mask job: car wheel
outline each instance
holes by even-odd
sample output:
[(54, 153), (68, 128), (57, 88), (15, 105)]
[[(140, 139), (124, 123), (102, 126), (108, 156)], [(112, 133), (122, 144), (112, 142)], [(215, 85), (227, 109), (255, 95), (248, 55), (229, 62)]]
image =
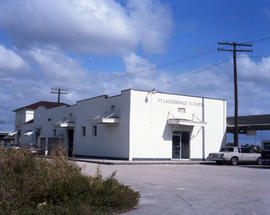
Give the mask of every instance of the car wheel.
[(232, 159), (231, 157), (231, 164), (234, 166), (236, 166), (238, 162), (238, 161), (237, 157), (233, 157)]
[(262, 165), (262, 160), (260, 156), (257, 160), (257, 164), (260, 165)]

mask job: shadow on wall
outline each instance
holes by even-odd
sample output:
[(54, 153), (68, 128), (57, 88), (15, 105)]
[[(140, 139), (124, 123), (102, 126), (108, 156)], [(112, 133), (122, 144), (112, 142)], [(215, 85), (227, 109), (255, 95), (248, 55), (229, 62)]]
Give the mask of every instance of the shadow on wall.
[[(166, 124), (163, 131), (162, 137), (164, 141), (170, 141), (172, 140), (172, 136), (174, 131), (185, 131), (190, 132), (190, 136), (191, 140), (194, 136), (192, 136), (194, 128), (193, 126), (189, 126), (173, 125), (169, 125), (167, 122)], [(198, 134), (199, 132), (201, 130), (198, 130)]]
[(164, 141), (167, 141), (172, 140), (172, 126), (167, 123), (166, 122), (163, 132), (162, 137)]

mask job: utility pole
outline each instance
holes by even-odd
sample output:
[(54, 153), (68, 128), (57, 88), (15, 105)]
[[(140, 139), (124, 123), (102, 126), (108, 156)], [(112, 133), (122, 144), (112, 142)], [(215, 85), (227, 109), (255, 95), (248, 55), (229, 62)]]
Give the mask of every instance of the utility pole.
[(50, 93), (58, 94), (58, 103), (60, 103), (60, 95), (63, 94), (68, 94), (67, 89), (57, 88), (51, 88), (51, 92)]
[(233, 59), (234, 77), (234, 103), (235, 107), (234, 116), (235, 121), (234, 134), (234, 145), (237, 146), (238, 146), (238, 92), (237, 73), (237, 65), (236, 60), (237, 58), (236, 53), (239, 52), (251, 52), (254, 50), (248, 49), (237, 49), (237, 47), (244, 46), (252, 47), (252, 44), (245, 43), (229, 42), (218, 42), (218, 45), (227, 45), (232, 46), (232, 49), (230, 49), (218, 48), (218, 51), (228, 51), (233, 52)]

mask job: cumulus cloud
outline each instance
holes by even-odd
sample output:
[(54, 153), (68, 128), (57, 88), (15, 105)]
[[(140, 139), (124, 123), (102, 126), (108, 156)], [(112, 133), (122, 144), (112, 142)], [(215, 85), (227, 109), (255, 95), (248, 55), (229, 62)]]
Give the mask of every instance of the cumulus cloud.
[(39, 75), (39, 79), (43, 79), (50, 83), (52, 87), (53, 86), (57, 86), (62, 87), (67, 86), (74, 87), (78, 84), (83, 80), (86, 74), (84, 69), (79, 61), (72, 58), (68, 56), (62, 51), (55, 47), (49, 46), (50, 47), (42, 48), (35, 47), (21, 51), (27, 59), (34, 64), (36, 68), (38, 68)]
[(239, 74), (241, 79), (247, 81), (258, 82), (262, 82), (269, 81), (270, 77), (270, 57), (264, 57), (260, 60), (259, 61), (255, 61), (250, 58), (246, 55), (241, 55), (239, 61), (238, 65), (240, 69), (240, 73)]
[(5, 76), (9, 76), (14, 73), (18, 75), (18, 74), (26, 69), (27, 65), (27, 64), (23, 59), (22, 57), (18, 55), (13, 51), (9, 49), (6, 48), (0, 44), (0, 75), (1, 77)]
[[(226, 99), (228, 103), (228, 115), (233, 115), (234, 111), (234, 95), (233, 72), (232, 61), (220, 65), (204, 71), (190, 76), (190, 74), (208, 66), (208, 65), (199, 67), (195, 70), (191, 71), (183, 71), (175, 72), (163, 70), (157, 70), (153, 69), (156, 65), (138, 56), (133, 53), (124, 59), (128, 76), (123, 80), (116, 80), (111, 83), (104, 84), (104, 89), (111, 89), (108, 91), (117, 93), (120, 89), (127, 88), (143, 89), (144, 90), (155, 88), (159, 91), (176, 93), (190, 95), (202, 96), (215, 98)], [(269, 84), (270, 78), (268, 71), (270, 66), (270, 57), (263, 58), (257, 62), (246, 55), (241, 55), (238, 60), (238, 82), (239, 104), (239, 115), (252, 114), (261, 114), (270, 112), (266, 108), (270, 106), (269, 94), (270, 88)], [(129, 75), (132, 73), (138, 73), (135, 75)]]
[(100, 55), (113, 54), (124, 55), (136, 49), (141, 44), (144, 50), (150, 53), (159, 53), (164, 51), (164, 45), (171, 32), (172, 22), (170, 9), (163, 4), (149, 0), (140, 1), (136, 0), (129, 0), (126, 7), (114, 0), (38, 0), (34, 1), (30, 0), (4, 0), (0, 2), (0, 26), (8, 32), (14, 39), (17, 45), (26, 46), (36, 44), (51, 44), (59, 46), (61, 49), (72, 51), (79, 53), (92, 53)]
[[(112, 95), (119, 94), (121, 90), (131, 88), (149, 90), (155, 87), (158, 91), (227, 99), (228, 103), (228, 115), (233, 115), (233, 71), (232, 62), (228, 62), (191, 76), (185, 76), (195, 71), (182, 71), (176, 72), (155, 69), (155, 64), (133, 53), (123, 58), (125, 70), (112, 73), (97, 73), (81, 68), (80, 62), (67, 56), (62, 52), (55, 48), (50, 48), (43, 50), (35, 48), (24, 52), (23, 56), (27, 56), (31, 62), (36, 62), (36, 69), (40, 69), (43, 75), (38, 79), (31, 78), (25, 79), (7, 78), (1, 79), (2, 87), (0, 90), (1, 101), (7, 104), (8, 110), (1, 110), (1, 114), (13, 119), (10, 109), (41, 100), (56, 100), (55, 95), (50, 94), (49, 91), (55, 80), (50, 76), (58, 72), (55, 79), (75, 79), (77, 84), (73, 84), (68, 95), (63, 96), (63, 101), (71, 104), (78, 100), (104, 94)], [(270, 78), (265, 73), (264, 68), (268, 68), (270, 61), (270, 57), (255, 61), (247, 56), (243, 56), (238, 59), (239, 89), (239, 115), (268, 113), (267, 107), (270, 107), (270, 102), (267, 98), (270, 88), (268, 84)], [(81, 75), (76, 77), (72, 71), (80, 71)], [(250, 77), (255, 70), (257, 78)], [(16, 91), (9, 91), (14, 86), (16, 86)], [(53, 71), (55, 67), (55, 72), (48, 71), (51, 67)], [(54, 64), (48, 68), (47, 64)], [(266, 81), (261, 82), (262, 78)], [(59, 71), (63, 71), (62, 75)], [(201, 69), (201, 66), (196, 69)]]

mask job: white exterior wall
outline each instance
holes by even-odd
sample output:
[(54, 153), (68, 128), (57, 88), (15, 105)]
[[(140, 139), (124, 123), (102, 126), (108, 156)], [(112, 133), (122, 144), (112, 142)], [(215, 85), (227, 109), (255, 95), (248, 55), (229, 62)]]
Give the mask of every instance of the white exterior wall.
[(15, 129), (19, 128), (23, 127), (22, 126), (25, 122), (25, 116), (26, 118), (25, 114), (25, 110), (21, 110), (16, 112), (15, 121)]
[[(20, 131), (22, 133), (24, 122), (25, 124), (25, 110), (21, 110), (16, 112), (15, 121), (15, 131), (19, 132)], [(16, 133), (15, 138), (15, 144), (19, 144), (18, 139), (19, 139), (18, 135), (20, 134)], [(22, 134), (21, 136), (21, 141), (22, 139)]]
[[(56, 126), (55, 128), (57, 122), (62, 120), (67, 114), (66, 113), (66, 109), (68, 109), (64, 106), (60, 106), (58, 107), (57, 107), (49, 109), (43, 108), (45, 107), (40, 107), (36, 110), (34, 122), (36, 128), (40, 128), (40, 135), (41, 139), (43, 137), (47, 138), (49, 137), (53, 137), (53, 129), (56, 129)], [(62, 133), (58, 127), (57, 129), (58, 133), (57, 131), (59, 137), (61, 137), (63, 134), (63, 130)]]
[[(204, 116), (206, 124), (205, 129), (205, 150), (204, 157), (209, 152), (215, 149), (219, 149), (222, 143), (223, 137), (225, 133), (226, 121), (223, 117), (226, 117), (224, 106), (225, 101), (221, 100), (204, 99), (199, 97), (193, 97), (160, 93), (155, 93), (131, 90), (131, 97), (130, 130), (130, 159), (138, 158), (141, 159), (147, 158), (160, 159), (172, 159), (172, 133), (174, 130), (191, 132), (190, 149), (190, 159), (203, 159), (203, 130), (201, 126), (176, 126), (168, 125), (167, 120), (170, 118), (178, 118), (199, 121), (203, 121), (203, 110), (206, 112)], [(185, 113), (178, 112), (178, 108), (185, 108)], [(203, 109), (203, 101), (205, 104), (205, 109)]]
[[(105, 98), (107, 97), (103, 96), (77, 102), (76, 107), (76, 123), (74, 141), (74, 155), (80, 155), (102, 157), (122, 158), (127, 159), (129, 158), (129, 121), (130, 99), (130, 91), (122, 91), (121, 95)], [(92, 124), (90, 120), (100, 115), (102, 116), (108, 115), (113, 112), (117, 114), (111, 117), (120, 117), (120, 123), (112, 125), (100, 124)], [(97, 125), (97, 136), (92, 136), (92, 126)], [(86, 126), (86, 135), (82, 137), (82, 126)], [(115, 107), (115, 111), (111, 111), (111, 107), (113, 104)]]
[(219, 151), (223, 143), (223, 145), (225, 145), (226, 125), (226, 101), (209, 99), (204, 99), (205, 101), (205, 120), (207, 124), (205, 128), (205, 154), (207, 157), (209, 153)]
[[(69, 120), (71, 121), (75, 121), (74, 106), (67, 107), (65, 106), (59, 106), (53, 108), (47, 109), (43, 107), (39, 107), (35, 112), (34, 127), (36, 128), (40, 128), (40, 138), (46, 138), (46, 141), (48, 141), (48, 138), (56, 138), (63, 139), (66, 145), (66, 151), (68, 147), (67, 134), (67, 128), (60, 128), (56, 126), (57, 122)], [(56, 135), (54, 135), (54, 129), (56, 129)]]
[[(16, 131), (21, 130), (21, 136), (22, 144), (37, 144), (36, 133), (38, 131), (40, 131), (40, 138), (46, 138), (46, 141), (48, 141), (48, 138), (54, 138), (65, 139), (67, 135), (66, 128), (57, 128), (56, 123), (63, 120), (75, 120), (73, 116), (74, 116), (73, 106), (68, 107), (64, 106), (60, 106), (48, 109), (42, 106), (41, 106), (34, 111), (29, 115), (32, 115), (34, 120), (32, 123), (25, 123), (27, 116), (28, 110), (24, 110), (16, 112), (16, 120), (15, 118)], [(33, 132), (33, 134), (28, 136), (24, 134), (28, 132)], [(56, 129), (56, 135), (54, 136), (53, 129)], [(70, 113), (73, 113), (72, 119), (70, 117)]]
[(31, 132), (33, 129), (33, 123), (28, 123), (30, 124), (24, 124), (21, 131), (21, 143), (24, 144), (31, 144), (35, 143), (32, 141), (34, 141), (33, 139), (33, 135), (25, 135), (26, 132)]

